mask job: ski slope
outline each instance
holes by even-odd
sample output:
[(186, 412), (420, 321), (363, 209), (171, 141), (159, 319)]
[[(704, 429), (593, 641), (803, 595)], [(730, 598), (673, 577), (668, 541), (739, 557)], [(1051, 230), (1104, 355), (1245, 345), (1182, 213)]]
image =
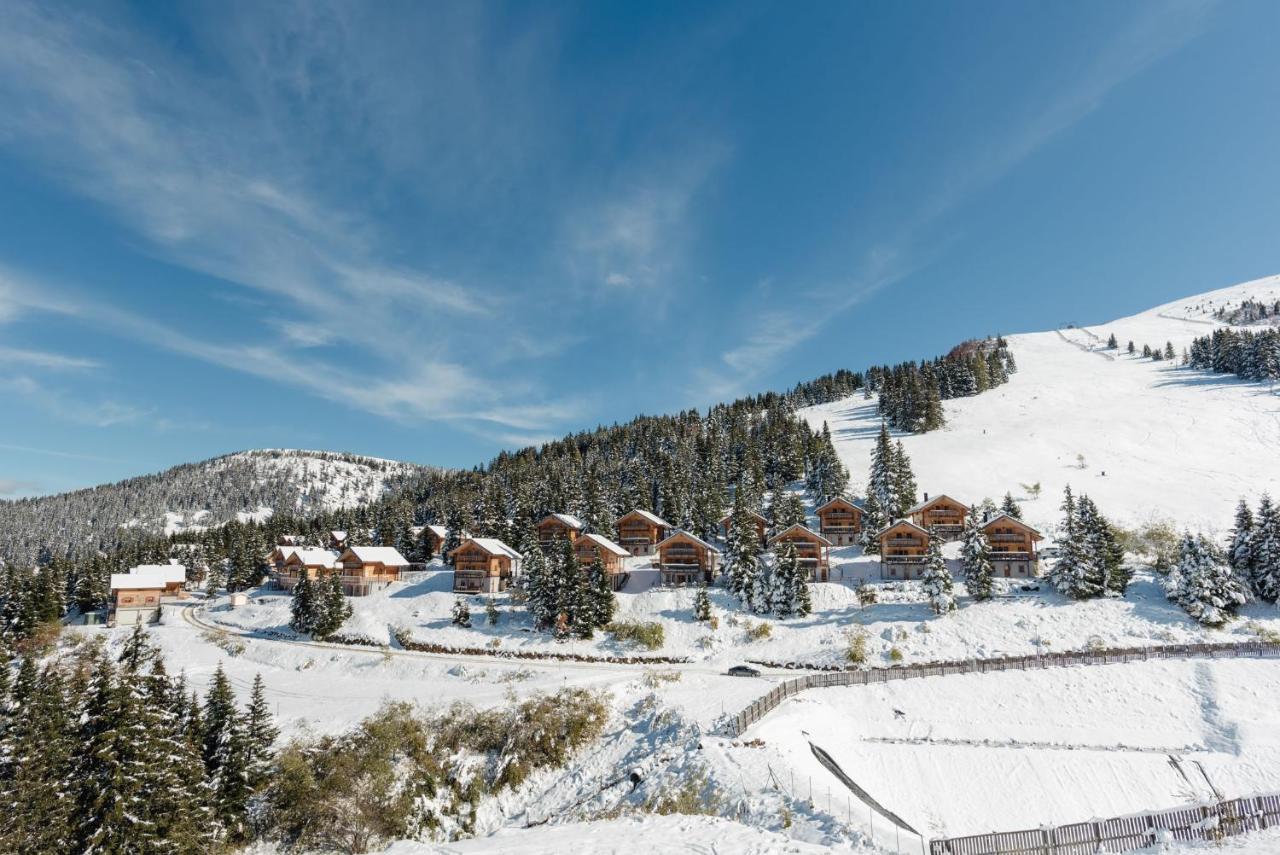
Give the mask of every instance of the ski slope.
[[(1171, 302), (1127, 318), (1087, 327), (1007, 336), (1019, 369), (1006, 385), (971, 398), (944, 401), (947, 426), (940, 431), (902, 437), (922, 491), (944, 493), (974, 504), (987, 497), (998, 500), (1007, 490), (1022, 501), (1028, 520), (1044, 530), (1056, 522), (1064, 486), (1088, 493), (1113, 520), (1128, 525), (1164, 518), (1186, 527), (1220, 532), (1229, 528), (1237, 499), (1280, 490), (1280, 393), (1263, 385), (1179, 367), (1180, 360), (1158, 362), (1140, 357), (1143, 344), (1162, 348), (1170, 341), (1178, 355), (1193, 339), (1223, 325), (1212, 318), (1213, 309), (1249, 298), (1271, 302), (1280, 299), (1280, 275)], [(856, 396), (801, 411), (814, 428), (826, 422), (857, 490), (865, 479), (879, 423), (875, 401)], [(1038, 483), (1043, 490), (1036, 499), (1022, 486)], [(1111, 333), (1119, 340), (1119, 350), (1104, 349)], [(1132, 339), (1139, 355), (1129, 356), (1124, 347)]]

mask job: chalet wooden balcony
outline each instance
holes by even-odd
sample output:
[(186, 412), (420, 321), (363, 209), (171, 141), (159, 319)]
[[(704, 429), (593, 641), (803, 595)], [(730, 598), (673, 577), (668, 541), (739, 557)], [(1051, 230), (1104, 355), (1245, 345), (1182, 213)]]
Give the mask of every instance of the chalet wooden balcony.
[(888, 554), (881, 557), (882, 563), (891, 563), (895, 564), (902, 563), (922, 563), (926, 560), (926, 556), (918, 555), (898, 555)]
[(1026, 539), (1024, 535), (1013, 533), (996, 533), (988, 536), (993, 543), (1024, 543)]
[(1035, 557), (1033, 553), (1023, 550), (1005, 550), (993, 549), (990, 553), (991, 560), (1034, 560)]
[(890, 537), (883, 542), (888, 546), (897, 547), (924, 548), (925, 544), (918, 538), (906, 537)]

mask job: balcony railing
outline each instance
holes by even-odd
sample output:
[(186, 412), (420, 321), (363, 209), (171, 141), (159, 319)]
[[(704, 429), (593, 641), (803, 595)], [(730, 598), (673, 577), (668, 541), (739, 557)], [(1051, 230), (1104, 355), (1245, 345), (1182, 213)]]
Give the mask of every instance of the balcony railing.
[(889, 554), (882, 556), (882, 563), (922, 563), (926, 560), (926, 556), (898, 555)]
[(1015, 533), (995, 533), (988, 536), (992, 542), (1012, 542), (1023, 543), (1026, 539), (1024, 535)]

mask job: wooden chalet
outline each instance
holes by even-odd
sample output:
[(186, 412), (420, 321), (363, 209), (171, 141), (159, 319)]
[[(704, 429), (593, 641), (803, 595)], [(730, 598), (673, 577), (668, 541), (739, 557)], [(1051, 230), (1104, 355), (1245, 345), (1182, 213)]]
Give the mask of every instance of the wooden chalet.
[(285, 562), (289, 556), (302, 547), (295, 545), (286, 545), (282, 544), (274, 547), (268, 557), (268, 562), (273, 572), (278, 573), (284, 569)]
[(620, 545), (634, 556), (653, 555), (660, 542), (666, 538), (672, 527), (669, 523), (651, 512), (636, 509), (619, 518), (616, 523)]
[(580, 566), (585, 570), (598, 561), (609, 576), (613, 590), (619, 590), (624, 586), (627, 578), (625, 560), (631, 554), (616, 543), (601, 535), (592, 533), (580, 535), (574, 543), (574, 550)]
[(519, 572), (521, 555), (497, 538), (469, 538), (450, 554), (454, 568), (454, 578), (453, 591), (459, 593), (495, 593), (507, 590), (513, 576)]
[(710, 584), (718, 567), (720, 552), (716, 547), (683, 530), (676, 530), (656, 546), (662, 584), (678, 586), (694, 584)]
[(109, 624), (123, 626), (159, 622), (162, 601), (167, 598), (185, 598), (186, 570), (182, 565), (167, 564), (163, 565), (142, 565), (133, 568), (127, 573), (110, 575), (110, 595)]
[(448, 537), (448, 530), (445, 526), (436, 524), (430, 524), (425, 527), (421, 535), (423, 542), (428, 549), (429, 556), (436, 556), (441, 555)]
[(312, 547), (294, 547), (285, 559), (281, 568), (273, 574), (273, 586), (286, 591), (292, 591), (304, 573), (309, 579), (314, 580), (332, 573), (339, 568), (339, 554), (334, 551)]
[(571, 542), (575, 541), (585, 528), (583, 521), (576, 517), (568, 514), (552, 513), (543, 518), (536, 526), (539, 545), (545, 549), (551, 546), (559, 539), (566, 539)]
[(923, 528), (932, 530), (943, 540), (957, 539), (961, 534), (969, 511), (968, 506), (948, 496), (941, 494), (931, 499), (926, 492), (923, 501), (910, 509), (908, 513), (912, 522)]
[(339, 551), (347, 547), (348, 542), (348, 533), (343, 530), (331, 530), (329, 533), (329, 548)]
[(344, 550), (337, 561), (341, 574), (344, 593), (353, 596), (362, 596), (385, 587), (390, 583), (399, 580), (402, 572), (409, 568), (409, 563), (394, 547), (378, 546), (352, 546)]
[(929, 548), (930, 532), (910, 520), (901, 519), (886, 527), (876, 534), (880, 548), (881, 576), (888, 579), (911, 579), (918, 578), (922, 575)]
[(1036, 544), (1044, 538), (1036, 529), (1007, 514), (1001, 513), (980, 526), (990, 546), (990, 560), (995, 576), (1006, 578), (1026, 578), (1038, 575), (1038, 557)]
[[(766, 534), (770, 524), (767, 518), (758, 512), (752, 511), (750, 513), (756, 525), (758, 541), (762, 546), (768, 539)], [(719, 522), (726, 538), (728, 537), (732, 522), (732, 511), (723, 517)]]
[(800, 567), (808, 570), (811, 580), (817, 582), (829, 582), (829, 549), (834, 545), (829, 539), (801, 524), (794, 524), (771, 538), (768, 545), (773, 549), (784, 543), (793, 544)]
[(819, 520), (819, 533), (835, 546), (848, 546), (857, 544), (862, 531), (862, 509), (846, 499), (837, 496), (817, 508), (815, 513)]

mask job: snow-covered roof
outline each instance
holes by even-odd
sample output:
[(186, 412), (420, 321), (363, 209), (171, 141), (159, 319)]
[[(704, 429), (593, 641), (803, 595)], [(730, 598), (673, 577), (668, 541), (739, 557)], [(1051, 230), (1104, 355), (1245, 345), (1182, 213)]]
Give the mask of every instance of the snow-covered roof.
[(342, 558), (345, 559), (347, 555), (351, 555), (364, 564), (381, 564), (387, 567), (399, 567), (408, 566), (409, 562), (394, 547), (380, 546), (350, 546), (344, 552)]
[(627, 551), (608, 538), (598, 534), (591, 533), (580, 536), (580, 542), (584, 540), (594, 543), (601, 548), (616, 555), (624, 557), (631, 554)]
[[(762, 514), (753, 510), (754, 511), (749, 511), (750, 515), (756, 519), (764, 522), (768, 525), (768, 519)], [(731, 521), (732, 515), (732, 510), (726, 514), (718, 521), (722, 526)]]
[(348, 535), (345, 530), (331, 530), (329, 533), (331, 538), (336, 541), (342, 541), (346, 540)]
[(850, 499), (841, 496), (837, 496), (824, 503), (815, 509), (816, 514), (835, 504), (844, 504), (854, 508), (860, 511), (861, 509), (855, 502)]
[(437, 537), (443, 540), (443, 539), (447, 538), (448, 530), (445, 526), (436, 524), (431, 524), (425, 527)]
[(142, 565), (132, 568), (128, 573), (110, 574), (110, 590), (128, 590), (162, 588), (171, 583), (181, 583), (186, 581), (186, 573), (185, 566), (166, 564), (164, 565)]
[(631, 516), (638, 516), (655, 525), (665, 528), (671, 528), (672, 526), (664, 520), (656, 515), (648, 511), (640, 509), (635, 509), (619, 518), (619, 522)]
[(909, 509), (908, 513), (917, 513), (943, 500), (947, 500), (964, 508), (968, 508), (968, 505), (956, 499), (945, 494), (938, 494), (932, 498), (928, 498)]
[(768, 540), (771, 545), (787, 534), (794, 532), (799, 532), (816, 541), (825, 546), (833, 546), (832, 542), (817, 532), (814, 531), (803, 524), (797, 523), (778, 533)]
[(579, 530), (585, 528), (585, 523), (575, 516), (569, 514), (557, 513), (552, 513), (539, 522), (539, 526), (551, 519), (557, 520), (572, 529)]
[(298, 545), (276, 545), (272, 551), (272, 555), (279, 552), (282, 560), (287, 559), (290, 555), (299, 550), (306, 548)]
[(337, 564), (338, 554), (330, 550), (312, 547), (293, 548), (291, 556), (286, 556), (286, 562), (295, 559), (304, 566), (313, 567), (332, 568)]
[(720, 550), (716, 547), (709, 543), (688, 532), (681, 529), (677, 529), (657, 545), (659, 549), (666, 544), (675, 539), (687, 539), (701, 545), (716, 554), (720, 554)]
[(455, 549), (455, 553), (470, 544), (478, 545), (483, 550), (492, 555), (503, 555), (518, 560), (522, 559), (522, 555), (497, 538), (475, 537), (469, 539)]
[(984, 529), (998, 522), (1004, 521), (1025, 529), (1029, 531), (1038, 538), (1042, 538), (1041, 534), (1038, 530), (1026, 523), (1004, 512), (1002, 512), (982, 524), (981, 528)]
[(875, 537), (879, 538), (881, 536), (896, 527), (904, 525), (924, 534), (929, 537), (928, 530), (914, 523), (908, 519), (903, 518), (895, 521), (886, 526), (876, 533)]

